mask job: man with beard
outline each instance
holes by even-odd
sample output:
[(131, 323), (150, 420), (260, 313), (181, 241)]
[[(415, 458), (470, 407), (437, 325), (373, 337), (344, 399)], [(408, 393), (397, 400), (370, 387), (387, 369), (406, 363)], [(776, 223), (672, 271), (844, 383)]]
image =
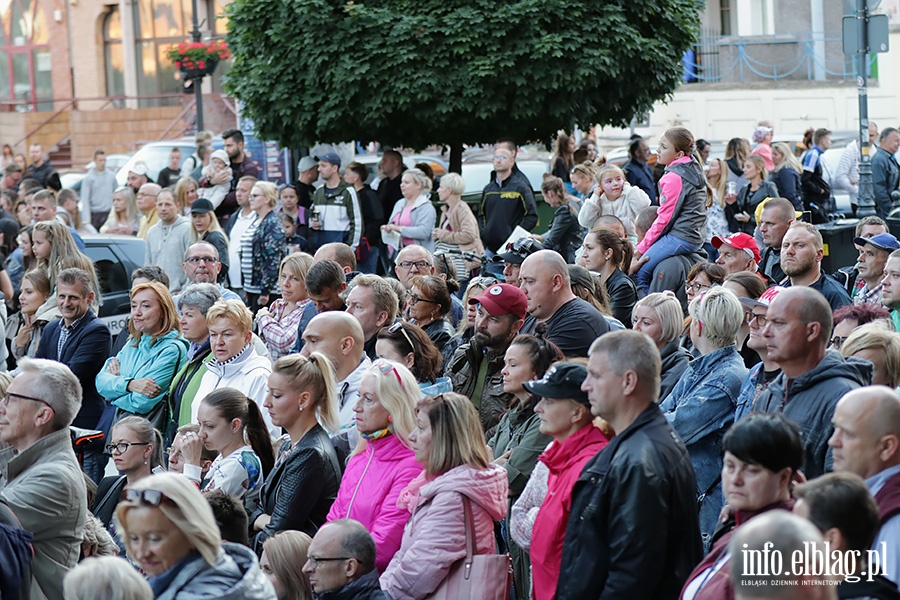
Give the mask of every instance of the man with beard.
[(821, 271), (821, 262), (825, 252), (822, 236), (812, 224), (797, 221), (790, 226), (782, 241), (781, 266), (788, 279), (782, 286), (787, 287), (809, 287), (818, 291), (827, 299), (832, 311), (852, 303), (845, 289), (835, 280)]
[(513, 399), (512, 394), (504, 393), (502, 370), (504, 366), (504, 357), (507, 349), (522, 327), (527, 308), (527, 300), (524, 293), (517, 287), (504, 283), (491, 286), (478, 298), (469, 299), (470, 304), (478, 304), (475, 324), (475, 332), (470, 342), (462, 345), (456, 350), (445, 373), (450, 377), (454, 391), (470, 398), (479, 412), (483, 428), (486, 432), (497, 424)]

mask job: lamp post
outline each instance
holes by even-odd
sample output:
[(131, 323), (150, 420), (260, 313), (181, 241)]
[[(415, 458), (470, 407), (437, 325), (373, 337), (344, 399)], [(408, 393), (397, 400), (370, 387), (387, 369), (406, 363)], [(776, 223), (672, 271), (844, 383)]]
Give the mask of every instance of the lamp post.
[[(195, 99), (197, 130), (198, 132), (204, 130), (203, 117), (202, 81), (204, 75), (200, 75), (193, 80)], [(192, 0), (192, 23), (193, 27), (191, 33), (193, 42), (201, 42), (201, 33), (198, 20), (198, 4), (197, 0)]]

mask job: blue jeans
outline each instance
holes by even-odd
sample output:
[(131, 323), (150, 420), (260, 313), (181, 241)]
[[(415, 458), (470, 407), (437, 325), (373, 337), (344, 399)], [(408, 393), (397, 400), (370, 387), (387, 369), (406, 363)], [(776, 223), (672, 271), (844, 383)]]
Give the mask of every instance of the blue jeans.
[(643, 256), (648, 259), (639, 270), (636, 276), (637, 283), (646, 293), (653, 275), (655, 268), (665, 259), (672, 256), (689, 254), (702, 248), (700, 244), (691, 244), (671, 234), (666, 234), (655, 241)]

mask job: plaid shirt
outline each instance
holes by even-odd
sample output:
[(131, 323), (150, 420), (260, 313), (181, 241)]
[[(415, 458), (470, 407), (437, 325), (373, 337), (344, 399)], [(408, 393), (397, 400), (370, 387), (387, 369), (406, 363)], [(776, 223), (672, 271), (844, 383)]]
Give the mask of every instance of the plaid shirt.
[(72, 331), (77, 327), (87, 314), (86, 312), (85, 315), (83, 315), (74, 321), (70, 326), (66, 326), (64, 320), (61, 321), (60, 326), (60, 335), (57, 347), (57, 358), (61, 360), (63, 349)]
[(290, 353), (297, 339), (299, 324), (305, 308), (310, 299), (300, 302), (292, 312), (286, 315), (284, 313), (288, 303), (281, 298), (273, 302), (269, 310), (270, 314), (259, 317), (257, 322), (259, 335), (265, 343), (270, 353), (270, 357), (273, 362), (279, 358)]

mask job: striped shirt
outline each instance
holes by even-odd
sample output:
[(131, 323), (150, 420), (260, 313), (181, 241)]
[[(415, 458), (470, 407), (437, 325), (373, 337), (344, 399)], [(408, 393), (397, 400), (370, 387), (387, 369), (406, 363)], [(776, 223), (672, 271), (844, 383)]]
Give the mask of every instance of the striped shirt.
[(254, 211), (254, 218), (241, 237), (240, 244), (240, 265), (242, 280), (242, 287), (246, 293), (260, 294), (261, 290), (259, 287), (254, 288), (251, 284), (252, 280), (253, 256), (253, 239), (259, 226), (260, 220), (258, 215)]

